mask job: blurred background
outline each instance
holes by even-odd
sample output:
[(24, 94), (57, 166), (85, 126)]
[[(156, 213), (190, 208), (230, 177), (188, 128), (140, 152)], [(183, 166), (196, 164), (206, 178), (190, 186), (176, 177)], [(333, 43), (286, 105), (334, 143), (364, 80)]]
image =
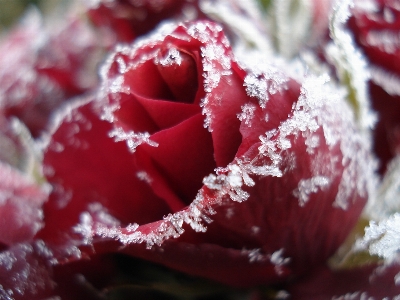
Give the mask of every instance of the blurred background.
[(8, 27), (19, 19), (30, 5), (36, 5), (42, 12), (46, 13), (50, 11), (55, 7), (61, 2), (66, 0), (0, 0), (0, 34), (4, 32)]

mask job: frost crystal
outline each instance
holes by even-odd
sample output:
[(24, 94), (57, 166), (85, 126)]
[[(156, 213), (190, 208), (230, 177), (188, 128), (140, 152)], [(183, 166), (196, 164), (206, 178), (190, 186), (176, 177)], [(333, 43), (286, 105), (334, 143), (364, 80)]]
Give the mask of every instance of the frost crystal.
[(240, 254), (248, 256), (249, 260), (250, 263), (261, 262), (263, 262), (267, 260), (268, 258), (268, 256), (264, 254), (261, 253), (261, 249), (260, 248), (250, 249), (252, 250), (243, 249)]
[(156, 64), (160, 64), (164, 66), (170, 66), (175, 64), (177, 65), (181, 65), (182, 61), (182, 59), (179, 50), (178, 50), (175, 48), (169, 48), (167, 53), (164, 57), (160, 58), (156, 58), (155, 61)]
[(283, 248), (279, 250), (274, 252), (270, 257), (270, 262), (275, 265), (275, 270), (278, 275), (282, 274), (283, 270), (282, 268), (289, 263), (291, 259), (289, 258), (284, 258), (283, 255), (284, 250)]
[(110, 133), (109, 131), (109, 136), (114, 138), (115, 142), (126, 141), (128, 147), (131, 152), (134, 153), (137, 147), (142, 144), (147, 144), (153, 147), (158, 147), (158, 143), (155, 142), (150, 140), (150, 135), (148, 132), (138, 133), (131, 131), (125, 132), (121, 127), (113, 129)]
[(285, 76), (275, 68), (270, 65), (263, 73), (259, 74), (251, 73), (246, 76), (244, 80), (244, 85), (246, 89), (247, 94), (251, 97), (255, 97), (259, 100), (259, 105), (263, 108), (265, 108), (268, 100), (269, 100), (269, 95), (273, 95), (277, 93), (281, 93), (283, 90), (287, 89), (287, 84), (288, 78)]
[(247, 104), (242, 105), (242, 112), (239, 114), (237, 116), (240, 121), (244, 121), (244, 122), (247, 126), (251, 127), (251, 121), (254, 117), (254, 112), (257, 108), (254, 104), (250, 103), (245, 103)]
[[(5, 270), (9, 273), (11, 277), (7, 278), (9, 283), (12, 283), (6, 291), (0, 283), (0, 299), (11, 299), (20, 298), (28, 294), (33, 295), (37, 294), (38, 292), (47, 288), (53, 288), (54, 283), (49, 281), (47, 267), (43, 261), (52, 262), (52, 253), (40, 239), (31, 244), (19, 244), (11, 248), (0, 253), (0, 269)], [(5, 298), (2, 297), (6, 294)]]
[(80, 223), (73, 227), (73, 231), (83, 237), (83, 241), (82, 242), (87, 245), (91, 245), (93, 241), (96, 231), (99, 227), (104, 228), (111, 228), (115, 227), (119, 225), (119, 221), (109, 214), (108, 210), (99, 203), (92, 203), (88, 205), (88, 210), (81, 213), (80, 218)]
[(379, 222), (371, 221), (369, 225), (365, 230), (365, 234), (363, 238), (357, 241), (355, 246), (355, 250), (368, 250), (371, 255), (377, 255), (383, 258), (389, 262), (389, 263), (397, 259), (400, 251), (400, 213), (396, 213), (385, 220)]
[(319, 189), (323, 189), (322, 190), (327, 186), (328, 186), (330, 182), (329, 178), (322, 176), (317, 176), (309, 179), (303, 179), (299, 181), (298, 188), (293, 191), (293, 195), (299, 199), (299, 204), (300, 206), (304, 206), (309, 199), (311, 193), (316, 193)]

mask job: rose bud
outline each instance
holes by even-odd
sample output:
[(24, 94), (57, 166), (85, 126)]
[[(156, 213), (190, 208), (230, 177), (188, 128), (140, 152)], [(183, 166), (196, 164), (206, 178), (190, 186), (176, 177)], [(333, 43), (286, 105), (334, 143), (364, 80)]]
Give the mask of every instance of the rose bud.
[(356, 42), (361, 48), (369, 62), (369, 67), (371, 74), (371, 79), (369, 83), (369, 93), (373, 108), (378, 112), (378, 122), (374, 131), (374, 149), (381, 161), (380, 171), (384, 174), (388, 163), (396, 154), (400, 153), (400, 91), (398, 87), (400, 84), (400, 62), (399, 57), (400, 53), (400, 49), (398, 41), (398, 36), (400, 32), (400, 12), (398, 4), (395, 1), (377, 0), (371, 2), (369, 6), (364, 5), (361, 1), (357, 2), (352, 11), (352, 16), (349, 21), (348, 25), (353, 33)]
[(203, 277), (236, 287), (267, 285), (305, 274), (326, 262), (342, 243), (356, 222), (368, 196), (374, 163), (370, 153), (368, 139), (359, 132), (341, 92), (330, 86), (328, 77), (290, 76), (290, 70), (264, 63), (253, 69), (237, 62), (220, 26), (209, 22), (196, 22), (161, 29), (155, 35), (130, 46), (120, 46), (111, 54), (102, 70), (102, 87), (98, 96), (90, 96), (75, 103), (59, 116), (45, 148), (44, 161), (47, 179), (53, 186), (53, 192), (44, 208), (46, 224), (36, 237), (44, 240), (59, 262), (75, 260), (97, 253), (119, 253), (154, 262), (191, 275)]
[(13, 29), (2, 41), (0, 45), (0, 95), (0, 111), (9, 117), (16, 116), (26, 124), (36, 138), (46, 127), (51, 113), (64, 102), (71, 97), (81, 94), (94, 87), (97, 81), (95, 66), (100, 58), (100, 46), (89, 26), (84, 21), (74, 17), (69, 19), (62, 24), (58, 24), (50, 29), (44, 26), (41, 17), (37, 12), (32, 10), (25, 17), (19, 26)]
[(101, 27), (111, 30), (115, 35), (116, 40), (120, 42), (131, 42), (137, 37), (148, 33), (163, 21), (176, 17), (194, 19), (201, 12), (197, 6), (197, 1), (189, 0), (172, 0), (150, 1), (152, 0), (138, 1), (119, 0), (107, 1), (101, 0), (95, 1), (88, 6), (88, 15), (95, 25)]

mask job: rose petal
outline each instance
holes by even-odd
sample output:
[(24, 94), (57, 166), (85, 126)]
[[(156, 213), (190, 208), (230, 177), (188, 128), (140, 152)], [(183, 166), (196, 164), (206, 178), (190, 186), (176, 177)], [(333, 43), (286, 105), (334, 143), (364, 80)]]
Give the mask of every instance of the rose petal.
[(384, 299), (393, 299), (400, 294), (400, 288), (397, 282), (397, 278), (400, 271), (400, 265), (396, 264), (389, 266), (380, 266), (372, 265), (354, 269), (333, 271), (327, 268), (323, 268), (312, 273), (312, 275), (299, 281), (288, 287), (288, 291), (292, 299), (313, 299), (317, 300), (330, 299)]
[[(143, 144), (143, 148), (153, 160), (153, 163), (160, 174), (168, 181), (170, 185), (182, 202), (189, 204), (193, 201), (202, 184), (202, 178), (214, 171), (215, 165), (213, 154), (212, 140), (210, 134), (203, 126), (204, 118), (200, 112), (198, 114), (167, 130), (159, 131), (151, 136), (151, 140), (158, 142), (158, 147), (151, 147)], [(196, 137), (189, 140), (188, 137)]]
[[(108, 135), (112, 128), (112, 124), (101, 120), (93, 107), (92, 103), (78, 103), (76, 109), (70, 108), (64, 113), (72, 117), (63, 119), (58, 126), (45, 150), (44, 163), (49, 181), (56, 187), (62, 187), (62, 190), (54, 189), (51, 201), (45, 204), (46, 227), (42, 234), (52, 239), (56, 234), (50, 233), (58, 230), (62, 236), (62, 230), (69, 232), (71, 227), (79, 223), (79, 217), (82, 212), (87, 210), (87, 206), (91, 203), (100, 203), (109, 210), (110, 214), (125, 224), (136, 222), (144, 224), (158, 219), (170, 211), (164, 201), (155, 195), (149, 186), (138, 177), (138, 170), (137, 163), (124, 142), (116, 142)], [(146, 214), (141, 213), (146, 210)]]
[(37, 241), (31, 244), (19, 244), (11, 247), (6, 251), (0, 252), (0, 299), (13, 299), (17, 300), (28, 299), (37, 300), (44, 299), (53, 295), (54, 282), (52, 279), (52, 272), (50, 262), (51, 255), (48, 250), (41, 241)]
[(43, 216), (42, 211), (42, 205), (47, 199), (47, 193), (17, 170), (8, 165), (0, 162), (0, 243), (10, 246), (16, 243), (30, 241), (36, 233), (43, 225), (42, 220)]
[(111, 30), (115, 34), (118, 41), (126, 42), (130, 42), (135, 38), (146, 33), (155, 28), (158, 23), (171, 17), (183, 15), (184, 11), (184, 6), (188, 6), (192, 9), (192, 13), (200, 13), (196, 2), (183, 0), (163, 0), (156, 3), (146, 0), (139, 3), (134, 3), (124, 0), (119, 0), (114, 2), (90, 4), (89, 9), (89, 16), (96, 25), (105, 27)]
[(146, 99), (141, 97), (137, 97), (137, 100), (143, 107), (152, 119), (158, 126), (159, 130), (166, 129), (173, 126), (177, 125), (187, 119), (191, 117), (200, 112), (200, 106), (183, 103), (167, 101), (160, 100)]
[(210, 111), (213, 116), (212, 133), (215, 159), (218, 167), (225, 167), (232, 161), (242, 140), (242, 137), (239, 130), (240, 126), (240, 121), (237, 116), (241, 111), (241, 107), (249, 98), (243, 88), (243, 79), (237, 74), (233, 72), (233, 74), (222, 79), (212, 93), (217, 95), (221, 94), (221, 97), (215, 97), (215, 103), (210, 103)]

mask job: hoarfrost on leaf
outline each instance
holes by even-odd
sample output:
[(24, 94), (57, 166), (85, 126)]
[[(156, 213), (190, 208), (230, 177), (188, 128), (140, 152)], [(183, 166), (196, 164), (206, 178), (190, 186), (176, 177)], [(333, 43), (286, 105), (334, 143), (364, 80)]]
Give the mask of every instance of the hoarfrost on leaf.
[(389, 263), (399, 258), (400, 248), (400, 213), (395, 213), (395, 214), (379, 222), (371, 221), (369, 225), (365, 230), (364, 238), (357, 240), (355, 246), (355, 250), (368, 250), (371, 255), (376, 255), (385, 259)]
[(330, 22), (330, 30), (333, 41), (326, 49), (327, 56), (335, 66), (339, 77), (341, 81), (346, 87), (348, 91), (348, 100), (352, 107), (359, 124), (362, 129), (368, 130), (373, 127), (376, 121), (376, 117), (371, 108), (367, 88), (367, 83), (370, 78), (370, 73), (367, 67), (367, 63), (365, 58), (356, 46), (351, 34), (345, 27), (345, 23), (351, 15), (350, 10), (354, 5), (353, 1), (349, 0), (340, 0), (336, 2)]

